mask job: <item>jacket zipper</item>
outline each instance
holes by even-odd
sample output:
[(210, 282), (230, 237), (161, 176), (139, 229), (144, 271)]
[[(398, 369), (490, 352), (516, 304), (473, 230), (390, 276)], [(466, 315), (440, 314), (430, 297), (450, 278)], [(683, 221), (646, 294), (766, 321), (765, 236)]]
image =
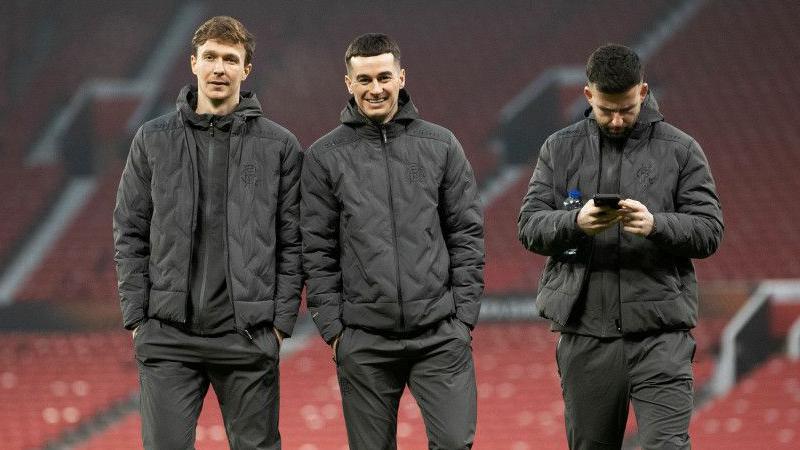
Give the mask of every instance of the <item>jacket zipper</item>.
[[(202, 273), (203, 275), (199, 296), (200, 294), (198, 309), (197, 325), (201, 334), (204, 332), (203, 319), (206, 307), (206, 294), (208, 270), (209, 255), (207, 250), (204, 256)], [(213, 175), (212, 173), (214, 164), (214, 148), (215, 144), (213, 138), (215, 133), (214, 128), (214, 122), (212, 118), (209, 124), (209, 131), (212, 138), (209, 143), (207, 163), (207, 180), (212, 179)], [(207, 192), (206, 204), (204, 210), (205, 221), (208, 223), (209, 214), (208, 207), (208, 196), (211, 192)]]
[[(622, 335), (622, 284), (621, 274), (622, 260), (622, 242), (623, 238), (622, 225), (617, 223), (617, 261), (617, 278), (618, 296), (617, 300), (618, 304), (618, 316), (615, 321), (615, 325), (618, 333)], [(618, 175), (617, 180), (618, 186), (617, 191), (621, 196), (622, 176), (622, 167), (625, 157), (626, 149), (631, 142), (629, 137), (622, 148), (618, 164)]]
[[(600, 297), (601, 301), (601, 319), (600, 323), (601, 337), (607, 337), (607, 326), (606, 322), (607, 318), (607, 304), (606, 293), (604, 288), (606, 283), (606, 276), (605, 272), (600, 272), (601, 278), (600, 283), (601, 289), (601, 293)], [(603, 156), (604, 158), (603, 144), (601, 140), (599, 140), (599, 133), (598, 135), (598, 161), (597, 184), (596, 192), (601, 192), (600, 186), (601, 186), (603, 174)], [(593, 237), (592, 247), (593, 251), (597, 239), (601, 239), (598, 234)], [(591, 272), (591, 263), (586, 270)], [(614, 145), (610, 143), (607, 145)]]
[(405, 330), (405, 324), (402, 300), (402, 288), (400, 282), (400, 263), (397, 242), (398, 240), (394, 206), (393, 202), (392, 181), (390, 171), (387, 149), (387, 145), (388, 141), (385, 128), (382, 124), (380, 127), (381, 139), (381, 145), (386, 169), (388, 189), (388, 202), (390, 210), (394, 249), (396, 275), (397, 295), (397, 299), (400, 312), (401, 329)]

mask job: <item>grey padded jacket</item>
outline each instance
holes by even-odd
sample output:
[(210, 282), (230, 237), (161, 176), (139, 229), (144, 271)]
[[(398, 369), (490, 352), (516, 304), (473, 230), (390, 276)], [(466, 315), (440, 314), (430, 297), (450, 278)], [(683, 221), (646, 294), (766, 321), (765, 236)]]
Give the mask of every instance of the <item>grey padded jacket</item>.
[[(302, 284), (300, 231), (299, 226), (299, 181), (302, 159), (299, 143), (291, 133), (263, 116), (259, 102), (254, 94), (242, 92), (240, 105), (233, 114), (228, 161), (224, 227), (224, 253), (228, 294), (233, 303), (235, 327), (241, 331), (272, 324), (287, 335), (291, 334), (296, 320)], [(198, 193), (197, 155), (192, 133), (181, 110), (194, 87), (186, 86), (178, 97), (178, 110), (145, 123), (135, 134), (118, 189), (113, 225), (118, 284), (124, 326), (130, 329), (147, 316), (183, 325), (187, 322), (190, 259), (197, 215)]]
[[(647, 239), (627, 233), (621, 233), (619, 253), (621, 332), (626, 334), (675, 329), (690, 329), (696, 325), (698, 312), (697, 285), (691, 258), (705, 258), (714, 253), (720, 244), (724, 228), (720, 203), (705, 155), (696, 141), (685, 133), (664, 121), (652, 94), (646, 98), (636, 124), (624, 147), (620, 177), (621, 197), (641, 201), (654, 216), (656, 229)], [(540, 279), (536, 303), (540, 315), (554, 322), (557, 327), (564, 326), (587, 281), (592, 255), (592, 239), (583, 233), (576, 224), (578, 210), (566, 211), (562, 205), (569, 190), (578, 188), (585, 200), (597, 193), (599, 178), (599, 129), (593, 115), (587, 112), (587, 118), (551, 135), (543, 145), (518, 218), (519, 239), (527, 249), (549, 257)], [(575, 247), (579, 249), (576, 257), (564, 257), (564, 251)]]
[(301, 221), (304, 268), (308, 278), (308, 307), (324, 340), (329, 343), (346, 326), (359, 327), (386, 334), (402, 335), (417, 332), (453, 315), (471, 327), (477, 322), (483, 285), (484, 246), (482, 214), (474, 175), (459, 143), (449, 130), (422, 120), (405, 90), (401, 90), (398, 114), (386, 125), (377, 125), (361, 115), (352, 99), (341, 115), (342, 124), (316, 142), (306, 151), (302, 179)]

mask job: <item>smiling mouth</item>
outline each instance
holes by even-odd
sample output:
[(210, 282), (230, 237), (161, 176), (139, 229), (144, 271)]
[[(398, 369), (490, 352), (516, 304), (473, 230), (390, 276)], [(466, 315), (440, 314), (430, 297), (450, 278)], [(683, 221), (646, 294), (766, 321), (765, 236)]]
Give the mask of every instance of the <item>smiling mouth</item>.
[(366, 99), (367, 102), (374, 105), (379, 104), (385, 101), (387, 99), (383, 98), (378, 98), (380, 99)]
[(227, 86), (229, 83), (222, 81), (210, 81), (209, 84), (219, 86)]

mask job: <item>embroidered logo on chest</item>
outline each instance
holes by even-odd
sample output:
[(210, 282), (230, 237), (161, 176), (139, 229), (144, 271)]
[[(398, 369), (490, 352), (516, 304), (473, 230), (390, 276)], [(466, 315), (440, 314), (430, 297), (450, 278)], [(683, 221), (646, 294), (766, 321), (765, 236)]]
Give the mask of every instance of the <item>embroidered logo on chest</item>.
[(641, 188), (645, 189), (653, 185), (655, 181), (656, 175), (655, 165), (651, 162), (646, 162), (637, 169), (636, 173), (636, 177)]
[(407, 171), (408, 181), (411, 183), (419, 183), (421, 184), (425, 182), (425, 172), (419, 164), (415, 163), (407, 163)]
[(241, 178), (243, 182), (246, 186), (254, 186), (257, 182), (257, 172), (255, 164), (246, 164), (242, 166), (241, 173)]

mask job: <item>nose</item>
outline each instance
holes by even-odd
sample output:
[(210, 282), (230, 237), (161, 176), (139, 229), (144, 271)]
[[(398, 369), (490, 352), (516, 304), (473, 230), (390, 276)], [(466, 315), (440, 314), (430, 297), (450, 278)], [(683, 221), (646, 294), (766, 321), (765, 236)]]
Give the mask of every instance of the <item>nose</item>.
[(212, 69), (215, 74), (220, 74), (224, 73), (224, 65), (221, 59), (216, 59), (213, 64)]
[(374, 94), (378, 95), (382, 93), (382, 88), (378, 80), (372, 80), (374, 81), (370, 84), (370, 88), (369, 93)]
[(612, 118), (611, 125), (615, 127), (622, 127), (624, 124), (623, 118), (621, 114), (617, 112), (614, 112)]

